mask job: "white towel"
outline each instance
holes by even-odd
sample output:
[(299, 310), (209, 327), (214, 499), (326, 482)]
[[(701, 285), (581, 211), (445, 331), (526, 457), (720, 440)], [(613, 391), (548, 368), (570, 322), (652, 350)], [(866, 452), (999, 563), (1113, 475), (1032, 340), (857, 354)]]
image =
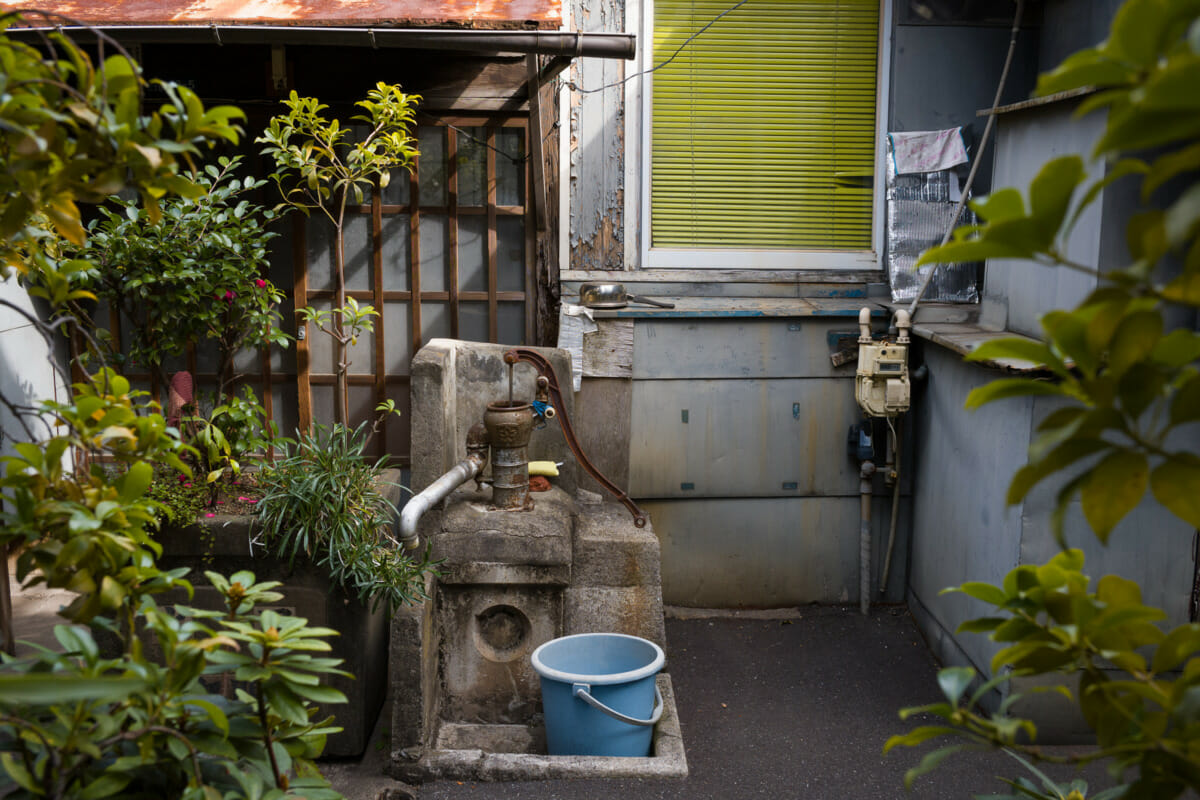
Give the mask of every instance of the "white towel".
[(891, 142), (894, 174), (902, 174), (941, 171), (969, 161), (960, 128), (932, 131), (894, 132), (888, 134)]

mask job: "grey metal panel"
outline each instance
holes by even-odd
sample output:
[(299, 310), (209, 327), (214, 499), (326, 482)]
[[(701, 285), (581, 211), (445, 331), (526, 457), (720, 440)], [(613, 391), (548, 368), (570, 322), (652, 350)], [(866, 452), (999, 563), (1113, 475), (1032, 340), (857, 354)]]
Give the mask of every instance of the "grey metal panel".
[[(1074, 104), (1064, 103), (1004, 115), (998, 124), (995, 172), (995, 187), (1016, 186), (1026, 195), (1030, 183), (1047, 160), (1055, 157), (1075, 153), (1087, 155), (1103, 129), (1103, 116), (1096, 114), (1077, 119), (1072, 116)], [(1096, 286), (1096, 278), (1063, 267), (1047, 267), (1033, 262), (996, 259), (988, 262), (985, 279), (985, 295), (1008, 304), (1008, 329), (1031, 336), (1041, 336), (1040, 317), (1051, 309), (1073, 307)], [(1091, 267), (1099, 265), (1102, 203), (1095, 203), (1081, 216), (1067, 245), (1066, 254), (1072, 261)]]
[[(1142, 588), (1144, 602), (1167, 611), (1167, 624), (1174, 626), (1189, 622), (1190, 595), (1195, 571), (1192, 550), (1194, 529), (1167, 511), (1148, 492), (1141, 504), (1114, 528), (1106, 546), (1096, 539), (1083, 515), (1078, 501), (1073, 503), (1064, 523), (1065, 538), (1069, 546), (1081, 548), (1085, 554), (1085, 571), (1095, 581), (1105, 574), (1115, 574), (1138, 582)], [(1024, 523), (1021, 547), (1021, 563), (1042, 564), (1059, 551), (1051, 532), (1050, 518), (1058, 491), (1075, 473), (1068, 472), (1033, 489), (1024, 502), (1022, 515)], [(1170, 444), (1172, 450), (1200, 452), (1200, 426), (1193, 425), (1178, 430)], [(1034, 405), (1034, 424), (1062, 405), (1049, 398), (1039, 398)]]
[[(989, 405), (971, 413), (962, 407), (969, 391), (995, 378), (999, 373), (960, 361), (960, 357), (939, 347), (923, 347), (929, 376), (914, 405), (916, 450), (915, 460), (910, 589), (943, 631), (953, 631), (966, 619), (985, 615), (989, 607), (962, 594), (940, 595), (941, 589), (968, 581), (1000, 582), (1005, 574), (1019, 563), (1022, 522), (1020, 509), (1006, 507), (1005, 496), (1010, 477), (1025, 462), (1031, 427), (1031, 400), (1021, 398)], [(985, 669), (997, 647), (984, 636), (966, 635), (955, 638), (974, 665)], [(928, 639), (935, 640), (941, 632), (927, 628)]]
[[(719, 608), (788, 606), (809, 603), (849, 603), (858, 601), (859, 498), (774, 498), (644, 502), (662, 546), (663, 595), (665, 604)], [(873, 534), (872, 581), (879, 580), (891, 501), (879, 498), (872, 505)], [(907, 538), (899, 535), (887, 595), (880, 595), (873, 582), (872, 597), (895, 603), (903, 601)], [(907, 519), (907, 502), (901, 508), (901, 519)]]
[(857, 332), (856, 320), (848, 319), (829, 321), (810, 317), (756, 320), (689, 320), (643, 321), (635, 326), (633, 371), (634, 379), (853, 377), (853, 365), (835, 369), (830, 362), (827, 335), (832, 331)]
[(824, 495), (858, 495), (858, 468), (846, 455), (845, 439), (848, 427), (859, 418), (851, 380), (809, 379), (769, 380), (702, 380), (634, 381), (630, 449), (630, 493), (637, 497), (758, 497)]

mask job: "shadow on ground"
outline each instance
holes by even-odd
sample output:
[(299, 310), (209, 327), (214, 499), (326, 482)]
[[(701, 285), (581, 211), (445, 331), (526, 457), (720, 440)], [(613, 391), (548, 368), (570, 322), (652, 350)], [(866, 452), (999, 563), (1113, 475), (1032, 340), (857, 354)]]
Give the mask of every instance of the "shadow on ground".
[[(895, 713), (903, 706), (937, 701), (936, 664), (903, 607), (876, 608), (868, 618), (848, 608), (811, 607), (788, 619), (707, 618), (667, 620), (668, 664), (676, 690), (690, 774), (685, 781), (588, 780), (515, 783), (437, 782), (414, 788), (379, 781), (377, 772), (384, 748), (370, 750), (364, 765), (335, 764), (326, 772), (339, 788), (362, 799), (478, 800), (725, 800), (745, 798), (853, 798), (857, 800), (940, 800), (998, 793), (1006, 788), (995, 776), (1016, 776), (1020, 767), (1001, 753), (973, 753), (954, 758), (905, 793), (903, 773), (919, 761), (920, 752), (904, 751), (882, 756), (882, 745), (890, 735), (908, 729)], [(1102, 769), (1088, 772), (1094, 790), (1107, 784)], [(1060, 770), (1056, 775), (1062, 779), (1074, 773)]]

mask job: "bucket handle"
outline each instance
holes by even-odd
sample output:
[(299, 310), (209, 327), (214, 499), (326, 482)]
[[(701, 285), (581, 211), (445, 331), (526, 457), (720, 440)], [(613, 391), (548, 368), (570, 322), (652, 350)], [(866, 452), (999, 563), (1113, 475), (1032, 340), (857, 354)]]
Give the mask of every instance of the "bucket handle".
[(655, 706), (649, 720), (643, 720), (625, 715), (609, 707), (590, 694), (590, 684), (573, 683), (573, 695), (599, 711), (615, 719), (629, 724), (648, 727), (656, 724), (661, 718), (664, 708), (663, 699), (656, 681), (655, 688)]

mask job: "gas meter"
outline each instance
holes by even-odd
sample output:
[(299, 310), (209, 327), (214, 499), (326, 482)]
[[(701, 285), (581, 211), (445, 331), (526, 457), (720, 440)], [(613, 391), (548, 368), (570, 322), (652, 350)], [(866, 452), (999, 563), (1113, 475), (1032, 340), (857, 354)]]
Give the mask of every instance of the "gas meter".
[(855, 387), (856, 401), (866, 416), (877, 417), (894, 417), (908, 410), (911, 396), (908, 367), (909, 330), (911, 326), (908, 311), (896, 311), (896, 323), (899, 333), (894, 342), (873, 339), (870, 329), (870, 309), (864, 307), (859, 314), (860, 333)]

